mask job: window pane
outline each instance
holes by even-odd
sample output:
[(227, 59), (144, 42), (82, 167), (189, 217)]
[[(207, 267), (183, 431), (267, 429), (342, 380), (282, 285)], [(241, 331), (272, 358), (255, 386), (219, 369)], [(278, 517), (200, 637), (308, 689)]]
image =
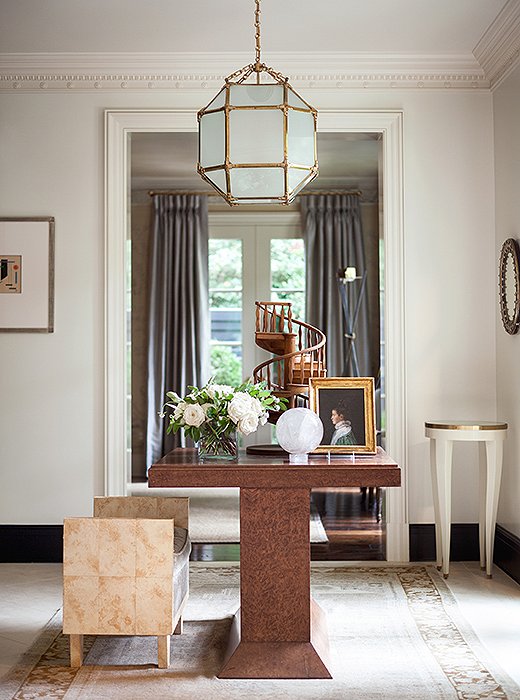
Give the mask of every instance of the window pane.
[(284, 291), (273, 289), (271, 295), (271, 299), (274, 301), (287, 301), (292, 302), (292, 317), (299, 320), (305, 320), (305, 294), (301, 291)]
[(238, 239), (209, 239), (209, 291), (225, 289), (242, 290), (242, 241)]
[(211, 340), (222, 342), (241, 342), (242, 338), (241, 336), (242, 332), (241, 293), (239, 296), (239, 303), (234, 305), (227, 305), (217, 308), (210, 307), (211, 333)]
[(305, 286), (305, 267), (303, 239), (271, 239), (271, 275), (273, 288), (286, 288), (303, 290)]
[(305, 320), (305, 260), (303, 239), (297, 238), (293, 239), (271, 239), (271, 283), (273, 300), (288, 301), (293, 303), (292, 310), (293, 316), (301, 320)]
[(242, 384), (242, 370), (241, 345), (237, 346), (231, 346), (222, 344), (216, 344), (211, 346), (211, 354), (210, 358), (211, 364), (211, 374), (216, 383), (236, 386)]
[(236, 385), (242, 383), (242, 241), (238, 239), (209, 239), (209, 292), (211, 335), (211, 374), (217, 383)]
[(210, 308), (215, 309), (222, 309), (230, 307), (237, 308), (241, 308), (242, 301), (242, 296), (241, 291), (233, 292), (218, 290), (211, 290), (209, 297)]

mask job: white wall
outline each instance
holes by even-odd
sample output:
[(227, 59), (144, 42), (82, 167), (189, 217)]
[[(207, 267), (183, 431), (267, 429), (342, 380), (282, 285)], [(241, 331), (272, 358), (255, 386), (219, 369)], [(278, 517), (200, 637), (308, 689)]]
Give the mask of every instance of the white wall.
[[(413, 101), (406, 113), (405, 147), (406, 251), (408, 441), (409, 449), (409, 522), (434, 522), (429, 470), (429, 447), (424, 437), (424, 421), (439, 419), (495, 419), (495, 340), (493, 330), (495, 319), (495, 271), (493, 263), (493, 173), (491, 133), (491, 101), (488, 95), (430, 95)], [(477, 500), (478, 472), (476, 445), (457, 443), (454, 448), (453, 501), (452, 522), (476, 522), (478, 518)]]
[[(4, 523), (60, 523), (65, 515), (90, 514), (92, 496), (103, 491), (103, 108), (200, 107), (208, 102), (214, 91), (193, 89), (174, 91), (10, 92), (3, 94), (0, 128), (0, 216), (53, 215), (56, 219), (56, 332), (51, 335), (0, 334), (1, 395), (0, 422), (0, 521)], [(371, 108), (400, 108), (404, 109), (406, 349), (409, 458), (409, 513), (411, 522), (433, 522), (427, 443), (423, 433), (424, 420), (437, 418), (495, 418), (495, 320), (496, 286), (494, 224), (492, 114), (492, 97), (487, 91), (399, 91), (395, 90), (367, 91), (313, 89), (301, 90), (316, 107)], [(470, 463), (477, 454), (461, 448), (454, 453), (460, 464), (455, 475), (454, 522), (477, 521), (476, 470)]]
[[(496, 242), (493, 259), (497, 270), (501, 246), (506, 239), (511, 237), (520, 242), (520, 198), (519, 194), (520, 170), (520, 65), (494, 93), (495, 168), (496, 178)], [(499, 505), (498, 522), (511, 532), (520, 537), (520, 400), (520, 372), (519, 368), (520, 350), (520, 334), (510, 336), (503, 330), (499, 313), (496, 326), (497, 340), (497, 393), (498, 417), (510, 424), (504, 448), (503, 478)]]

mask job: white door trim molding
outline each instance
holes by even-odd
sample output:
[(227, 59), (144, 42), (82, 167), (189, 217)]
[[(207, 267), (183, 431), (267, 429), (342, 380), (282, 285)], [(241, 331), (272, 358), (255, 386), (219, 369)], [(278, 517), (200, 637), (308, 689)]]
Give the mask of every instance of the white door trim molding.
[[(386, 491), (387, 561), (407, 561), (409, 556), (408, 535), (405, 328), (404, 299), (404, 208), (403, 185), (403, 115), (401, 110), (359, 110), (321, 109), (318, 130), (328, 132), (379, 132), (382, 136), (383, 221), (385, 248), (386, 392), (387, 396), (387, 450), (402, 468), (402, 487)], [(126, 494), (129, 477), (126, 464), (126, 328), (124, 295), (129, 182), (128, 135), (133, 132), (179, 132), (196, 130), (196, 109), (143, 110), (106, 110), (105, 115), (105, 491), (108, 496)]]
[(127, 408), (126, 402), (126, 339), (125, 296), (126, 245), (128, 218), (129, 168), (129, 133), (138, 132), (196, 131), (197, 125), (195, 110), (106, 110), (105, 115), (105, 349), (104, 358), (105, 402), (105, 448), (104, 453), (105, 495), (126, 495), (131, 476), (127, 468), (126, 445)]

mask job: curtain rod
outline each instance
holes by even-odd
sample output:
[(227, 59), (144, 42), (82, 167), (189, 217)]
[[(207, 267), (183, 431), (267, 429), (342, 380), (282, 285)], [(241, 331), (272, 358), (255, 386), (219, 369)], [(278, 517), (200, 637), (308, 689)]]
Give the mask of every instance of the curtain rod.
[[(149, 196), (162, 195), (205, 195), (209, 197), (221, 197), (218, 193), (212, 191), (182, 190), (151, 190), (147, 192)], [(314, 191), (310, 191), (301, 193), (296, 195), (298, 197), (316, 195), (347, 195), (362, 196), (362, 192), (358, 190), (318, 190)]]

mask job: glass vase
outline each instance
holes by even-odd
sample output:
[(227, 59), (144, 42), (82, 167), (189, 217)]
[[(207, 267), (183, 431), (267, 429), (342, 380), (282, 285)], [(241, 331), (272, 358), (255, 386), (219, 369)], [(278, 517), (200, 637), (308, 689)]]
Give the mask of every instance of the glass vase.
[(202, 431), (200, 439), (197, 445), (198, 449), (199, 462), (220, 461), (237, 462), (238, 458), (237, 436), (236, 431), (228, 432), (221, 434), (215, 431), (206, 429)]

